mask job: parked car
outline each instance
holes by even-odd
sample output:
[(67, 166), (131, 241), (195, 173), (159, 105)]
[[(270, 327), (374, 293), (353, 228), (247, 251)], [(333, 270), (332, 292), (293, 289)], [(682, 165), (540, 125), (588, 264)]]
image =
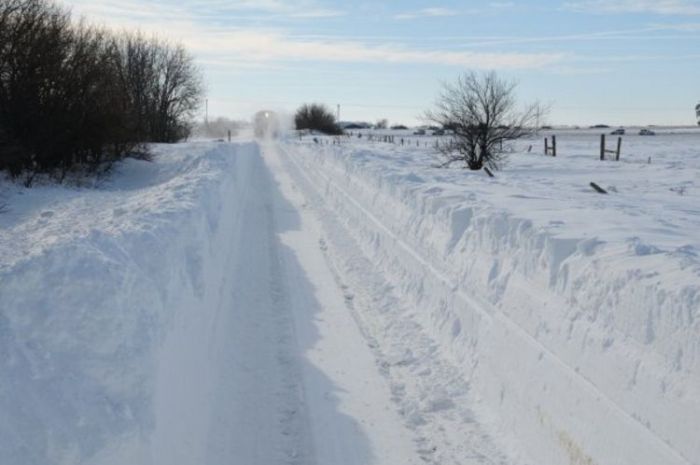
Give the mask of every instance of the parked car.
[(625, 135), (625, 131), (626, 132), (624, 128), (619, 128), (611, 132), (611, 135)]
[(413, 135), (417, 135), (422, 136), (426, 134), (426, 131), (423, 129), (417, 129), (413, 134)]
[(443, 129), (436, 129), (438, 130), (434, 130), (432, 133), (433, 136), (441, 136), (445, 135), (445, 130)]
[(657, 134), (653, 131), (645, 128), (640, 130), (639, 135), (646, 136), (652, 136)]

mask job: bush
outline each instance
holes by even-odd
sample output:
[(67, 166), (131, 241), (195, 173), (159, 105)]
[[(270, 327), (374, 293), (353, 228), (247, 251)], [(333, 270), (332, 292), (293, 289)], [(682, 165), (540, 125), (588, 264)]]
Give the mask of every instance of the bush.
[(330, 135), (339, 135), (343, 133), (342, 129), (337, 125), (335, 116), (326, 106), (319, 104), (305, 104), (298, 109), (295, 115), (295, 125), (297, 130), (315, 130)]
[[(0, 170), (7, 170), (12, 177), (25, 176), (25, 183), (29, 185), (37, 174), (46, 173), (62, 180), (69, 171), (93, 173), (109, 170), (113, 163), (128, 156), (147, 157), (144, 142), (171, 142), (187, 136), (189, 131), (188, 120), (198, 105), (202, 90), (198, 73), (191, 59), (181, 47), (172, 47), (156, 41), (146, 41), (137, 36), (117, 36), (102, 29), (89, 26), (82, 22), (74, 25), (68, 11), (47, 0), (4, 0), (0, 5)], [(132, 62), (127, 45), (135, 42), (152, 61)]]

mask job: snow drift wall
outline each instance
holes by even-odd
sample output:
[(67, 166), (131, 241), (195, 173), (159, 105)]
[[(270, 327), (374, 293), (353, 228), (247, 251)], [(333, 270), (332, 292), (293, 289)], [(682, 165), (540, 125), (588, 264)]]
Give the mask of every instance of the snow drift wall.
[[(260, 161), (257, 145), (192, 145), (161, 147), (155, 163), (130, 161), (122, 166), (112, 185), (103, 190), (76, 194), (68, 190), (37, 189), (26, 194), (37, 198), (27, 209), (26, 218), (0, 240), (0, 434), (0, 463), (16, 465), (91, 464), (186, 464), (205, 463), (207, 421), (212, 411), (206, 400), (210, 390), (206, 338), (222, 300), (220, 286), (230, 246), (235, 240), (240, 209), (249, 194), (252, 167)], [(53, 204), (53, 211), (39, 211)]]
[(556, 236), (534, 226), (533, 222), (479, 201), (471, 193), (441, 193), (440, 181), (428, 182), (412, 174), (404, 176), (388, 175), (384, 165), (406, 162), (348, 148), (317, 148), (299, 143), (289, 158), (320, 190), (373, 261), (423, 311), (424, 323), (456, 360), (485, 405), (484, 415), (496, 413), (499, 429), (509, 434), (520, 451), (521, 462), (553, 465), (700, 464), (700, 266), (692, 251), (664, 253), (633, 241), (622, 244), (587, 238)]

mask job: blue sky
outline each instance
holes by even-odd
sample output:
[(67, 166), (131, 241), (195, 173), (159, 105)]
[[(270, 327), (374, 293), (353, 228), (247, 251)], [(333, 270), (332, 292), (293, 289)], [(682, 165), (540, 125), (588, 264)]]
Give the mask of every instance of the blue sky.
[(537, 100), (551, 105), (550, 124), (695, 124), (694, 105), (700, 101), (700, 0), (630, 0), (462, 1), (340, 2), (319, 0), (71, 0), (62, 2), (93, 21), (117, 28), (138, 28), (185, 44), (193, 53), (206, 75), (210, 115), (247, 119), (260, 108), (293, 111), (300, 103), (314, 101), (341, 106), (341, 120), (375, 120), (386, 117), (393, 123), (417, 124), (439, 91), (441, 82), (454, 80), (461, 73), (471, 70), (497, 70), (501, 76), (518, 81), (518, 96), (524, 102)]

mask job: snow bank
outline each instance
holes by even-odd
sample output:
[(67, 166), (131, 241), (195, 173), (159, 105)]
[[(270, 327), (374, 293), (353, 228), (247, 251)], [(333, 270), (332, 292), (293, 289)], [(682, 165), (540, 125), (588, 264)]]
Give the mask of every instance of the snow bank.
[(16, 465), (89, 464), (204, 464), (208, 420), (214, 407), (206, 404), (210, 387), (205, 339), (223, 298), (220, 289), (229, 247), (236, 234), (237, 217), (249, 194), (251, 168), (260, 161), (257, 145), (189, 144), (158, 147), (155, 163), (131, 161), (122, 164), (111, 182), (96, 191), (51, 187), (11, 191), (8, 201), (12, 209), (0, 218), (0, 463)]
[[(321, 147), (303, 140), (290, 147), (290, 157), (318, 187), (369, 256), (401, 292), (423, 310), (424, 323), (459, 364), (483, 403), (483, 416), (491, 418), (495, 428), (509, 435), (521, 462), (545, 464), (700, 464), (700, 284), (698, 186), (700, 159), (680, 157), (693, 146), (677, 144), (680, 154), (654, 152), (654, 165), (649, 165), (645, 152), (623, 163), (601, 164), (583, 150), (560, 160), (522, 154), (513, 158), (508, 170), (492, 181), (482, 174), (431, 168), (432, 159), (421, 150), (386, 145), (353, 144)], [(591, 180), (614, 188), (620, 193), (603, 198), (587, 188)]]

